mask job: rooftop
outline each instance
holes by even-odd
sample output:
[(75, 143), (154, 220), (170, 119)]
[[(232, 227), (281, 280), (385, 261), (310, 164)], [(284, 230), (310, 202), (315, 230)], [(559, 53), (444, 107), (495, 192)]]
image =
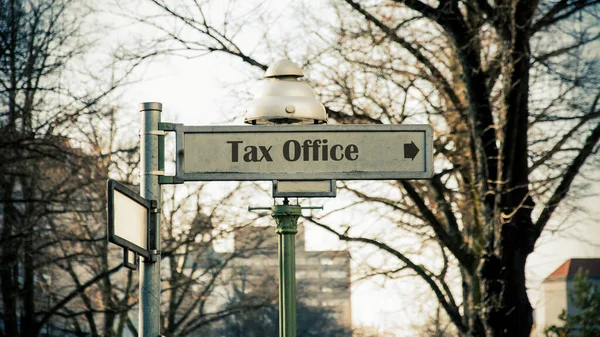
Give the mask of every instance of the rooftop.
[(556, 279), (573, 278), (578, 271), (581, 267), (581, 269), (589, 271), (589, 277), (596, 278), (600, 278), (600, 258), (574, 258), (566, 261), (552, 273), (543, 281), (546, 281)]

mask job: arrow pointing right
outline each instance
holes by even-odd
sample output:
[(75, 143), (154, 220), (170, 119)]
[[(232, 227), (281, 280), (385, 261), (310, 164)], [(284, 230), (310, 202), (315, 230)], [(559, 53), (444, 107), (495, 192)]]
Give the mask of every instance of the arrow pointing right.
[(411, 143), (404, 144), (404, 158), (410, 158), (412, 161), (416, 157), (419, 152), (419, 148), (411, 141)]

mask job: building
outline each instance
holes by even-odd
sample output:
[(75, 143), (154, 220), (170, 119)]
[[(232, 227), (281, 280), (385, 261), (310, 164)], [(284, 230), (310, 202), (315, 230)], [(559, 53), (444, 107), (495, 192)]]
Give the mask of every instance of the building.
[[(345, 250), (339, 251), (306, 251), (303, 226), (299, 226), (296, 238), (296, 264), (297, 300), (309, 306), (327, 309), (331, 317), (344, 327), (351, 328), (350, 258), (349, 252)], [(252, 227), (241, 228), (235, 234), (234, 254), (239, 254), (232, 262), (232, 271), (238, 281), (239, 286), (245, 294), (251, 294), (257, 291), (267, 292), (272, 296), (277, 296), (278, 288), (278, 254), (277, 250), (278, 236), (274, 227)]]
[(536, 332), (533, 336), (543, 336), (543, 331), (547, 326), (556, 325), (562, 324), (558, 317), (564, 309), (568, 315), (577, 311), (570, 298), (569, 294), (573, 292), (574, 286), (574, 278), (577, 272), (581, 269), (589, 272), (589, 279), (600, 286), (600, 258), (580, 258), (567, 260), (544, 280), (541, 285), (542, 296), (543, 296), (541, 305), (536, 311)]

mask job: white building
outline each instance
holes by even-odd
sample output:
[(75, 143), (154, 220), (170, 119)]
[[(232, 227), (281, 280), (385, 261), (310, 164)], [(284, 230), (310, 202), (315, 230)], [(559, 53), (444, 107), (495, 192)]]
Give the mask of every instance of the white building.
[(568, 315), (578, 312), (569, 296), (573, 292), (574, 286), (574, 278), (577, 272), (581, 269), (589, 272), (588, 278), (600, 287), (600, 258), (583, 258), (581, 259), (570, 259), (565, 262), (546, 278), (541, 284), (542, 298), (542, 302), (540, 306), (536, 311), (536, 325), (533, 336), (543, 336), (544, 329), (549, 326), (564, 324), (559, 320), (559, 316), (564, 309)]

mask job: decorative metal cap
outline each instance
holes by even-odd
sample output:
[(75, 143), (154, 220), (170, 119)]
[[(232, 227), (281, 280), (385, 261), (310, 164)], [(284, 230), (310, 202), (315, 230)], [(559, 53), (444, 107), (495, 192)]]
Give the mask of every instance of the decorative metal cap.
[(255, 98), (251, 103), (246, 112), (245, 123), (252, 124), (321, 124), (327, 122), (327, 115), (324, 106), (320, 103), (311, 87), (305, 82), (299, 81), (298, 78), (304, 76), (302, 69), (298, 65), (288, 60), (284, 59), (278, 61), (268, 68), (265, 74), (266, 81), (262, 83)]
[(144, 111), (153, 110), (162, 111), (162, 104), (159, 102), (142, 102), (144, 103), (140, 103), (140, 111)]
[(303, 71), (298, 65), (291, 61), (286, 59), (283, 59), (276, 62), (269, 67), (266, 71), (264, 77), (269, 78), (286, 76), (303, 77), (304, 75)]

